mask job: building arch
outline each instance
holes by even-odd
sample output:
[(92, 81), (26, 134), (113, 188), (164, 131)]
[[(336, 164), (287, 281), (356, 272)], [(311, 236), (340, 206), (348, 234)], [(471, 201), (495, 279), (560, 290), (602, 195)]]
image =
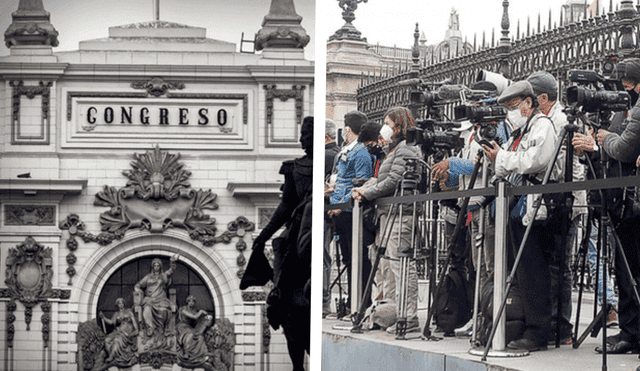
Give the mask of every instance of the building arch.
[(100, 248), (87, 260), (82, 270), (77, 276), (71, 302), (78, 303), (78, 321), (82, 322), (97, 317), (96, 311), (99, 294), (112, 274), (124, 264), (144, 256), (157, 255), (169, 257), (178, 253), (182, 262), (188, 265), (200, 275), (209, 289), (216, 305), (216, 316), (220, 318), (230, 318), (234, 313), (234, 305), (242, 302), (240, 290), (237, 290), (238, 279), (234, 271), (226, 263), (220, 254), (212, 248), (203, 248), (202, 243), (191, 241), (183, 231), (166, 231), (162, 234), (154, 234), (144, 231), (131, 231), (121, 240)]

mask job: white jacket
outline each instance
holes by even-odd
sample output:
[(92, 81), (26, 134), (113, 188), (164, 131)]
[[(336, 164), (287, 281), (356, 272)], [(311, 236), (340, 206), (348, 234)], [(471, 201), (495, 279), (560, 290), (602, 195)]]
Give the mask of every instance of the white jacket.
[[(547, 166), (552, 159), (558, 137), (552, 121), (542, 113), (538, 112), (523, 129), (524, 133), (517, 147), (513, 150), (514, 141), (518, 138), (513, 135), (497, 154), (495, 161), (495, 174), (497, 178), (508, 178), (509, 175), (524, 174), (532, 174), (542, 182)], [(556, 164), (549, 180), (557, 180), (561, 178), (562, 174), (561, 168)]]

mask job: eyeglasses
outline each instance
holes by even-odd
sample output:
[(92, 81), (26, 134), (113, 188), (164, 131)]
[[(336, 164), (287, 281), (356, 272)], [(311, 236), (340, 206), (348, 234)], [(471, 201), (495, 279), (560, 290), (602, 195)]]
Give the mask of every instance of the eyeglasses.
[(622, 80), (622, 83), (625, 90), (630, 90), (634, 88), (636, 86), (632, 83), (624, 80)]
[(523, 101), (524, 100), (521, 100), (516, 103), (512, 104), (505, 104), (505, 106), (508, 111), (512, 111), (516, 109)]

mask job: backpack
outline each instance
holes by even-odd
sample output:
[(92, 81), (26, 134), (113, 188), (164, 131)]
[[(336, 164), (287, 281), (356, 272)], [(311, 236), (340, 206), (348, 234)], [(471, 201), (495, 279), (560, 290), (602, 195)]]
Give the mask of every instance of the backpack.
[[(510, 290), (505, 308), (506, 328), (506, 343), (521, 338), (525, 328), (524, 317), (524, 310), (521, 295), (515, 281)], [(482, 346), (486, 346), (493, 324), (493, 276), (483, 281), (480, 292), (479, 310), (477, 328), (478, 333), (476, 339)]]
[(473, 288), (464, 275), (459, 269), (453, 268), (443, 278), (443, 285), (438, 295), (434, 300), (435, 309), (434, 316), (436, 325), (446, 333), (451, 333), (456, 329), (466, 324), (472, 318), (473, 300)]

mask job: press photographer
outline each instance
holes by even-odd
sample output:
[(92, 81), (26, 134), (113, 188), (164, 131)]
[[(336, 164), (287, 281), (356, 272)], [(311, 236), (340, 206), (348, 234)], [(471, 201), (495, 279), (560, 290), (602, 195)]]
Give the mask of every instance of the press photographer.
[[(633, 188), (602, 190), (606, 198), (607, 210), (616, 234), (620, 240), (622, 253), (615, 253), (615, 276), (619, 291), (619, 305), (618, 310), (620, 334), (607, 337), (607, 354), (621, 354), (639, 351), (640, 332), (638, 325), (639, 308), (632, 283), (640, 279), (640, 242), (636, 235), (640, 227), (640, 214), (635, 212), (636, 196)], [(600, 169), (599, 177), (606, 173), (606, 178), (635, 175), (635, 161), (640, 153), (640, 107), (638, 103), (638, 94), (640, 90), (640, 59), (631, 58), (618, 63), (615, 73), (622, 81), (623, 87), (630, 95), (630, 102), (633, 107), (627, 115), (621, 114), (616, 115), (607, 129), (599, 129), (586, 135), (576, 134), (573, 143), (576, 150), (591, 152), (591, 160), (597, 160), (599, 155), (604, 168)], [(602, 352), (602, 348), (597, 346), (596, 351)], [(599, 196), (599, 192), (593, 192), (592, 195)], [(583, 101), (587, 103), (595, 99)], [(630, 272), (626, 269), (628, 263)]]
[[(432, 171), (433, 181), (439, 181), (444, 189), (454, 188), (459, 185), (468, 190), (474, 166), (474, 161), (482, 147), (481, 143), (488, 144), (491, 140), (502, 144), (507, 138), (507, 133), (504, 122), (507, 112), (505, 108), (497, 104), (497, 89), (493, 83), (486, 81), (482, 81), (473, 85), (470, 90), (471, 94), (464, 94), (469, 101), (454, 108), (454, 114), (455, 120), (461, 122), (461, 127), (452, 130), (460, 132), (464, 142), (464, 146), (457, 156), (446, 159), (434, 165)], [(469, 224), (471, 228), (471, 256), (468, 257), (473, 260), (474, 270), (479, 268), (475, 266), (478, 250), (478, 244), (483, 243), (483, 235), (478, 235), (480, 220), (480, 205), (484, 202), (484, 197), (472, 197), (469, 201), (468, 212), (472, 215)], [(493, 268), (493, 245), (490, 249), (484, 249), (481, 270), (483, 277), (488, 277)], [(458, 254), (462, 258), (467, 258), (462, 255), (466, 249), (466, 243), (462, 246), (457, 246)], [(483, 188), (482, 182), (478, 179), (472, 188)], [(454, 215), (448, 219), (450, 224), (454, 224), (458, 215)]]
[[(550, 276), (549, 265), (555, 253), (555, 238), (562, 234), (558, 208), (552, 208), (551, 203), (547, 200), (546, 214), (541, 212), (533, 215), (533, 201), (522, 195), (512, 210), (509, 225), (513, 239), (508, 244), (511, 248), (512, 258), (517, 255), (528, 224), (532, 223), (529, 237), (525, 242), (521, 257), (525, 264), (517, 265), (516, 276), (524, 307), (525, 327), (522, 338), (510, 342), (507, 347), (513, 349), (525, 349), (531, 351), (546, 350), (551, 320)], [(506, 179), (514, 186), (518, 186), (542, 181), (547, 167), (553, 159), (554, 151), (558, 137), (551, 120), (539, 110), (537, 97), (529, 81), (519, 81), (507, 87), (497, 101), (506, 105), (509, 111), (508, 116), (514, 130), (508, 142), (501, 147), (496, 143), (484, 146), (485, 154), (493, 161), (496, 179)], [(562, 175), (558, 167), (554, 166), (550, 180), (557, 181)]]
[[(460, 122), (462, 126), (453, 130), (460, 132), (464, 142), (464, 146), (457, 156), (448, 158), (434, 165), (432, 169), (433, 181), (439, 181), (442, 189), (451, 189), (459, 186), (469, 189), (475, 165), (474, 161), (482, 149), (481, 143), (488, 144), (491, 140), (502, 144), (508, 137), (504, 120), (508, 111), (502, 106), (497, 104), (497, 88), (493, 83), (486, 81), (479, 81), (461, 95), (465, 98), (464, 104), (454, 107), (455, 121)], [(485, 281), (491, 279), (493, 268), (493, 222), (490, 214), (481, 212), (484, 197), (471, 197), (468, 203), (467, 214), (464, 218), (467, 222), (467, 226), (462, 226), (452, 247), (451, 268), (463, 272), (468, 271), (468, 285), (472, 286), (474, 279), (471, 275), (472, 270), (478, 271), (475, 277)], [(464, 201), (460, 198), (454, 208), (447, 207), (445, 217), (445, 234), (451, 237)], [(455, 331), (456, 336), (472, 335), (472, 325)], [(474, 183), (473, 188), (484, 188), (483, 182), (478, 178)], [(435, 321), (443, 328), (442, 320), (438, 317)], [(478, 266), (478, 253), (482, 254), (479, 268)], [(480, 225), (483, 217), (484, 223)]]

